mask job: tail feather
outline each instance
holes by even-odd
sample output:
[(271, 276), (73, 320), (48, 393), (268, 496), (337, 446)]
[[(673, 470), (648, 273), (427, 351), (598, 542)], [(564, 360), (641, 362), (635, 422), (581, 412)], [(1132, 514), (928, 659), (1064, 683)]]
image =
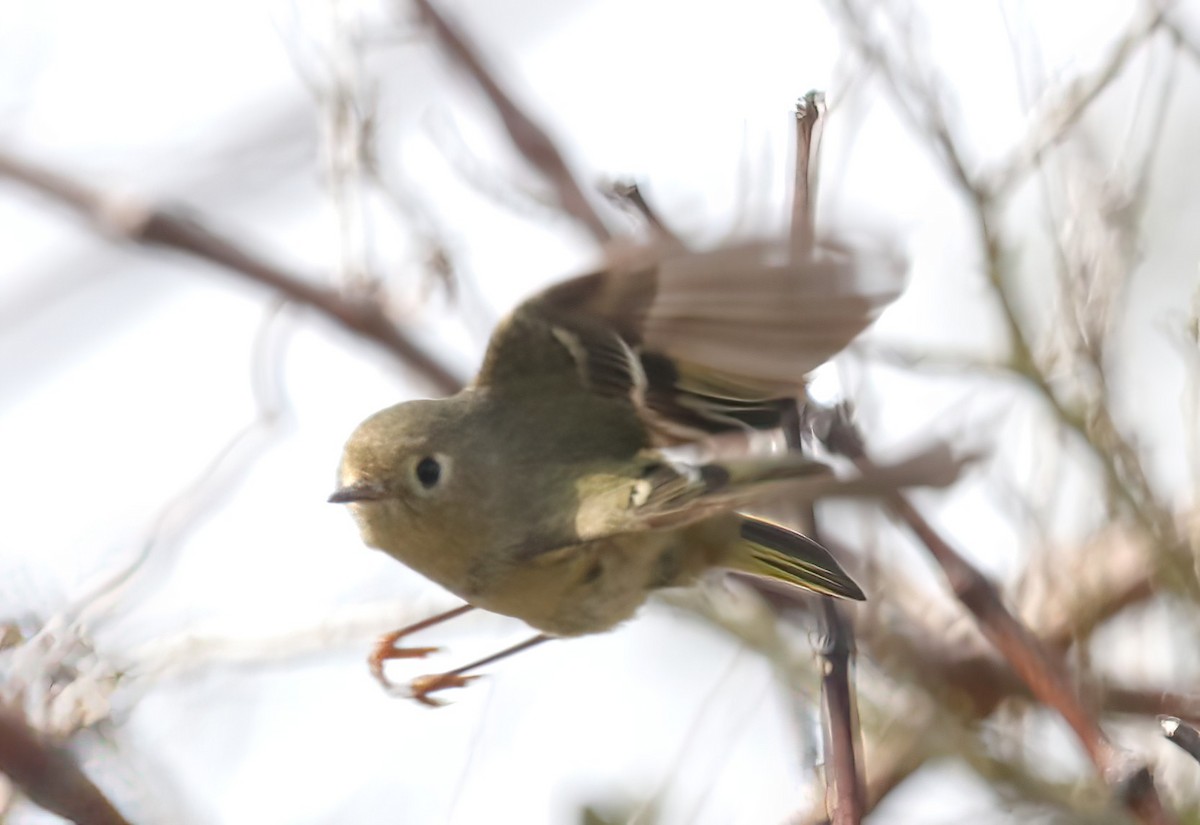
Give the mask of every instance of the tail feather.
[(824, 547), (806, 536), (765, 520), (743, 516), (740, 551), (729, 566), (742, 572), (772, 579), (827, 595), (857, 600), (866, 600), (863, 592)]

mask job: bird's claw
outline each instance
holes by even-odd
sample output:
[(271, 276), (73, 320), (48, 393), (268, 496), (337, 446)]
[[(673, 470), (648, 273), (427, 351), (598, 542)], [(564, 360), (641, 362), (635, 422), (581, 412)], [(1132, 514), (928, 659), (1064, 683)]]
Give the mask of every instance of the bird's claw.
[(419, 702), (430, 707), (441, 707), (446, 703), (442, 700), (431, 698), (430, 694), (448, 689), (465, 687), (468, 683), (481, 677), (474, 675), (463, 675), (455, 673), (442, 673), (421, 676), (414, 679), (410, 682), (407, 695)]
[(371, 674), (389, 693), (397, 687), (387, 677), (384, 672), (384, 662), (395, 659), (412, 659), (423, 658), (440, 651), (440, 647), (398, 647), (395, 643), (399, 640), (395, 635), (390, 634), (381, 638), (373, 648), (368, 658), (368, 663)]

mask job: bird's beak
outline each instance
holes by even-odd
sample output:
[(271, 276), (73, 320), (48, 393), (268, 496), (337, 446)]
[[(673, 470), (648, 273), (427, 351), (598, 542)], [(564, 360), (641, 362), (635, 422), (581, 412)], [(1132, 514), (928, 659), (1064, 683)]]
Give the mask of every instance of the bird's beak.
[(329, 496), (328, 502), (341, 504), (365, 501), (376, 501), (386, 497), (386, 493), (382, 486), (372, 482), (361, 481), (338, 488)]

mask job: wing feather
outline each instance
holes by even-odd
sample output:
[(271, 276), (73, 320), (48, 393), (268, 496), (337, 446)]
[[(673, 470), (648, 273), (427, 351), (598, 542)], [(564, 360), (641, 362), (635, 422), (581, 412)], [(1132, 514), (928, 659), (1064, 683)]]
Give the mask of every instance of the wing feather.
[[(806, 374), (845, 348), (897, 294), (902, 267), (890, 256), (829, 245), (810, 260), (788, 261), (778, 244), (757, 241), (701, 252), (657, 251), (554, 286), (525, 302), (494, 337), (479, 382), (484, 384), (519, 379), (557, 362), (542, 357), (529, 359), (530, 337), (542, 332), (541, 346), (567, 349), (586, 388), (603, 395), (625, 394), (631, 399), (658, 444), (678, 443), (737, 428), (763, 429), (778, 426), (782, 414), (803, 391)], [(531, 362), (521, 369), (501, 368), (519, 352)]]

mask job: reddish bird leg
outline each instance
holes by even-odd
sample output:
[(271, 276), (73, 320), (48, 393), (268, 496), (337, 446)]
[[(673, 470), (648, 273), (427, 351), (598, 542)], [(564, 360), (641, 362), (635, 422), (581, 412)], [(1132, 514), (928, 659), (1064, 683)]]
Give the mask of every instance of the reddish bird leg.
[(368, 658), (369, 669), (373, 677), (389, 692), (393, 692), (398, 688), (384, 674), (384, 663), (389, 660), (400, 659), (423, 658), (438, 651), (439, 647), (416, 647), (410, 648), (398, 647), (397, 643), (405, 637), (443, 622), (460, 616), (473, 609), (473, 605), (465, 604), (459, 607), (413, 624), (382, 636), (376, 643)]
[(408, 695), (425, 705), (437, 708), (445, 703), (440, 700), (431, 698), (430, 694), (451, 688), (463, 687), (472, 680), (479, 678), (479, 675), (465, 675), (469, 671), (485, 666), (535, 646), (553, 638), (542, 633), (501, 651), (447, 672), (417, 677), (410, 682)]

